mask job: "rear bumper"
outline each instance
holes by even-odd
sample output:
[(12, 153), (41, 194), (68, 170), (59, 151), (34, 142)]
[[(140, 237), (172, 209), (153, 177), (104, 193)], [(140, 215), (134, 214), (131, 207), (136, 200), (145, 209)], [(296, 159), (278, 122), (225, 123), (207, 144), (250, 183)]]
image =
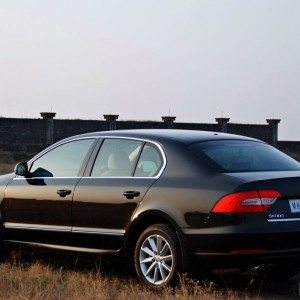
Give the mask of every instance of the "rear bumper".
[(300, 267), (300, 249), (296, 249), (293, 251), (268, 251), (264, 253), (254, 254), (241, 254), (219, 253), (193, 253), (199, 259), (206, 265), (212, 268), (229, 268), (236, 267), (240, 268), (247, 267), (252, 267), (257, 266), (263, 264), (282, 264), (287, 265), (287, 264)]
[(205, 234), (197, 233), (196, 229), (192, 234), (183, 232), (182, 237), (183, 243), (188, 255), (195, 256), (199, 258), (206, 264), (212, 267), (233, 267), (254, 266), (259, 264), (272, 263), (290, 263), (300, 265), (300, 231), (298, 232), (248, 233), (232, 233), (216, 234), (218, 233)]

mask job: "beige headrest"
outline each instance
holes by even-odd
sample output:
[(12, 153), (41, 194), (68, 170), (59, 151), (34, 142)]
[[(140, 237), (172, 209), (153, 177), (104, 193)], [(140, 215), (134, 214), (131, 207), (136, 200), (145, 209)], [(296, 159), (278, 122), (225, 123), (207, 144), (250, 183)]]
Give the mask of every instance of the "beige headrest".
[(115, 151), (109, 155), (108, 162), (108, 169), (112, 170), (117, 169), (129, 169), (130, 167), (130, 161), (126, 152), (122, 151)]

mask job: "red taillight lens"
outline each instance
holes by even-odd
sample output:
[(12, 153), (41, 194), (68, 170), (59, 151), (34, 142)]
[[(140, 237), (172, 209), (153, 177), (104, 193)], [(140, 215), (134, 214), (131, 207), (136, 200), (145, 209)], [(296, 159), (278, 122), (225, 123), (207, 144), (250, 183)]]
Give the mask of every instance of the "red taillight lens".
[(255, 191), (251, 191), (239, 192), (227, 195), (220, 199), (218, 203), (214, 207), (211, 212), (218, 213), (244, 213), (263, 212), (267, 210), (281, 195), (278, 191), (274, 190), (259, 190)]

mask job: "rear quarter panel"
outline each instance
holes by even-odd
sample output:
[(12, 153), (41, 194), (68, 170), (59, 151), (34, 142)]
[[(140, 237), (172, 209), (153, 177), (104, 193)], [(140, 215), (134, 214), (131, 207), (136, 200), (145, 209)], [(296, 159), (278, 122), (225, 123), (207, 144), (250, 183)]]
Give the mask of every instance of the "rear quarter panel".
[(245, 182), (245, 181), (238, 178), (234, 178), (223, 174), (214, 172), (207, 166), (184, 145), (175, 142), (164, 145), (164, 148), (167, 160), (167, 165), (162, 175), (152, 186), (144, 197), (133, 218), (137, 218), (140, 214), (151, 210), (160, 211), (169, 216), (176, 223), (178, 227), (185, 227), (200, 228), (204, 227), (210, 212), (217, 201), (223, 196), (235, 190)]

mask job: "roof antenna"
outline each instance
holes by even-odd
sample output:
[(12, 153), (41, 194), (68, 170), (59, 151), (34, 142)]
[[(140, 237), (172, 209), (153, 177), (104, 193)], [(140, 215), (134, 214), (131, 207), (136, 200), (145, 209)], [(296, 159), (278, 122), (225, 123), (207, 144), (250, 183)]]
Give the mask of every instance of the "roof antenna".
[(51, 105), (51, 113), (53, 110), (53, 105)]

